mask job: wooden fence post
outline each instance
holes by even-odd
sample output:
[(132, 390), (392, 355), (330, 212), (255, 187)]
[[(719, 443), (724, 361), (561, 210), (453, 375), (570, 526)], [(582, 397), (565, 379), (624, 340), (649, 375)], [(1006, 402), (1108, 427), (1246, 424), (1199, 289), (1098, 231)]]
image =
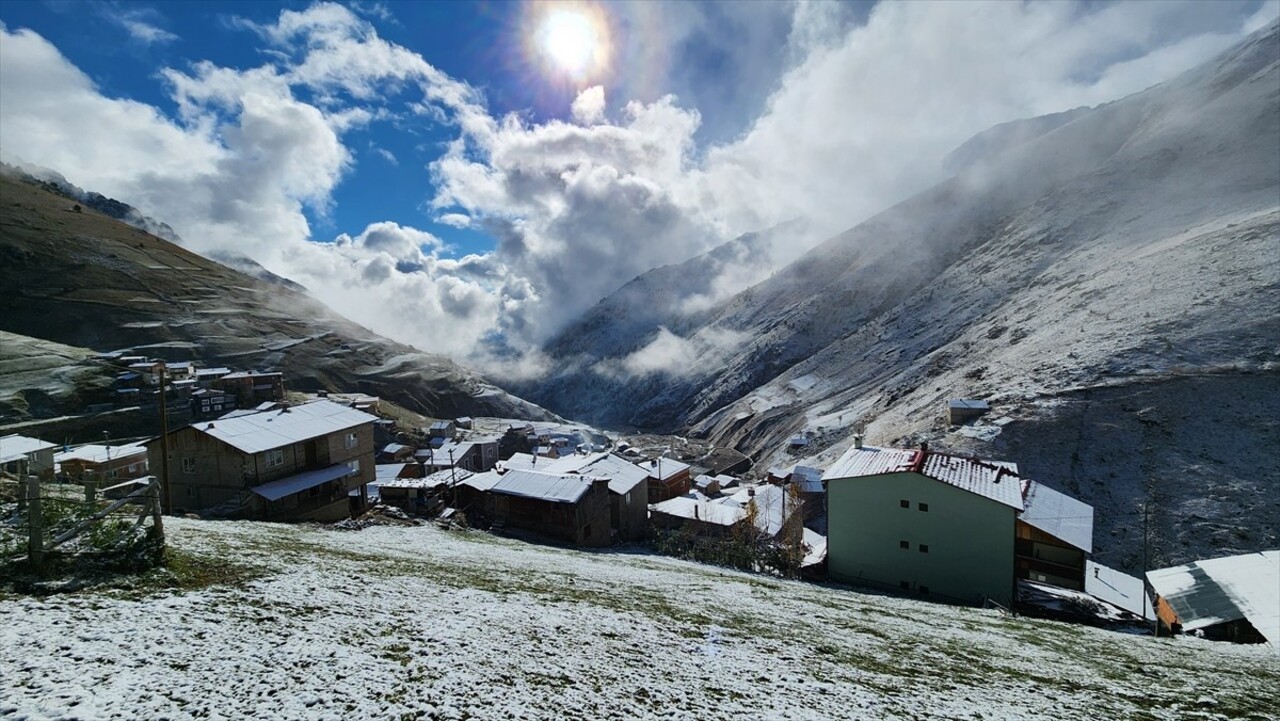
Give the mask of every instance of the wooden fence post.
[(26, 495), (28, 499), (28, 560), (33, 570), (38, 572), (42, 570), (44, 562), (42, 516), (42, 507), (39, 480), (36, 476), (27, 476)]
[(84, 491), (85, 503), (91, 510), (96, 500), (96, 483), (92, 482), (84, 482)]

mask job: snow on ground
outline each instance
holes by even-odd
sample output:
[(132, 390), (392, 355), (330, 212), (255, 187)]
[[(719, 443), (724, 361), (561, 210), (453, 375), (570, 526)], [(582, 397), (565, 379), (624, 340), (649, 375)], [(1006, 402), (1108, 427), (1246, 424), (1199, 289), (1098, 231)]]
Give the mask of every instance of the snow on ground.
[(1159, 640), (743, 574), (638, 553), (588, 552), (531, 545), (474, 532), (445, 532), (432, 527), (375, 527), (356, 532), (268, 524), (167, 519), (171, 542), (184, 549), (263, 566), (267, 574), (243, 586), (148, 594), (113, 592), (0, 599), (0, 716), (7, 719), (102, 718), (460, 718), (602, 719), (831, 718), (1264, 718), (1280, 706), (1280, 659), (1264, 648), (1226, 645), (1194, 639)]

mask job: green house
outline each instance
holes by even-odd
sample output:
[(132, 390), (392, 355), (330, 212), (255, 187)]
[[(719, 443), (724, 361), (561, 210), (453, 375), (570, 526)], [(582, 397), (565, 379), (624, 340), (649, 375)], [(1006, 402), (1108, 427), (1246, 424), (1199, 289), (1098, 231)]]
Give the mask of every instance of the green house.
[(1015, 521), (1024, 504), (1016, 465), (927, 451), (865, 447), (858, 442), (822, 476), (827, 488), (829, 577), (834, 581), (913, 593), (943, 601), (978, 605), (990, 599), (1008, 608), (1015, 593)]

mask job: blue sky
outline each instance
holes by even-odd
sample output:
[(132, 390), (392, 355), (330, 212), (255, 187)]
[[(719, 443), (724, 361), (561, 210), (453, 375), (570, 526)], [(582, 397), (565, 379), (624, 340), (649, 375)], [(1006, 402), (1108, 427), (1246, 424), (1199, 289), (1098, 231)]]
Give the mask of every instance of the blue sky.
[(74, 2), (11, 0), (0, 4), (0, 158), (55, 170), (82, 187), (118, 198), (173, 226), (192, 250), (239, 253), (303, 284), (319, 299), (378, 333), (509, 376), (540, 372), (538, 346), (599, 300), (646, 270), (687, 259), (741, 234), (801, 219), (750, 261), (692, 281), (690, 310), (727, 298), (823, 240), (945, 178), (940, 159), (968, 138), (998, 123), (1116, 100), (1193, 68), (1280, 16), (1280, 0), (1119, 0), (1115, 2), (606, 2), (586, 1), (459, 3)]

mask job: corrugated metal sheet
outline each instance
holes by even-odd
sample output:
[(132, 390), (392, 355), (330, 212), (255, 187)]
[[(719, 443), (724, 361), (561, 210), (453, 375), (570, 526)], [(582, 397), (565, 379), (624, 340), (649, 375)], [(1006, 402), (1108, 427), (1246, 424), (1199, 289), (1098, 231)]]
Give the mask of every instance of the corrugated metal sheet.
[(731, 526), (744, 518), (746, 512), (738, 505), (721, 503), (685, 496), (680, 496), (651, 506), (651, 512), (670, 516), (694, 520), (715, 525)]
[(1089, 594), (1109, 603), (1148, 620), (1154, 618), (1154, 613), (1143, 583), (1141, 579), (1131, 576), (1089, 560), (1086, 564), (1085, 591)]
[(200, 422), (191, 426), (246, 453), (255, 453), (353, 428), (376, 421), (377, 417), (325, 400), (318, 400), (278, 411), (268, 411), (230, 418), (224, 417), (212, 422)]
[(497, 493), (562, 503), (575, 503), (585, 495), (590, 487), (592, 479), (579, 475), (562, 475), (518, 470), (506, 472), (490, 489), (493, 493)]
[(324, 468), (307, 471), (274, 481), (252, 488), (252, 492), (271, 501), (275, 501), (286, 496), (314, 487), (326, 482), (351, 474), (352, 470), (347, 464), (343, 463)]
[(138, 461), (147, 457), (147, 448), (141, 444), (131, 444), (113, 447), (100, 444), (86, 444), (74, 449), (55, 454), (55, 461), (59, 463), (71, 460), (78, 460), (93, 463), (105, 463), (109, 459), (117, 461), (123, 458), (136, 456)]
[(460, 486), (467, 486), (482, 492), (486, 492), (490, 490), (502, 479), (502, 475), (495, 471), (476, 474), (467, 478), (459, 483)]
[(960, 456), (917, 450), (889, 449), (865, 446), (861, 448), (852, 448), (823, 474), (823, 480), (881, 475), (892, 473), (913, 471), (956, 487), (991, 499), (1019, 510), (1024, 509), (1016, 464), (997, 461), (986, 461)]
[(819, 469), (801, 465), (796, 465), (792, 474), (792, 482), (797, 484), (802, 493), (819, 493), (823, 492), (822, 478), (823, 472)]
[(1037, 482), (1028, 480), (1023, 482), (1026, 489), (1024, 496), (1025, 511), (1018, 518), (1037, 529), (1088, 553), (1092, 551), (1093, 519), (1093, 507)]
[(1185, 630), (1193, 630), (1244, 618), (1274, 646), (1280, 650), (1280, 551), (1268, 551), (1194, 562), (1190, 564), (1147, 572), (1147, 578), (1156, 593), (1163, 597), (1178, 615)]

